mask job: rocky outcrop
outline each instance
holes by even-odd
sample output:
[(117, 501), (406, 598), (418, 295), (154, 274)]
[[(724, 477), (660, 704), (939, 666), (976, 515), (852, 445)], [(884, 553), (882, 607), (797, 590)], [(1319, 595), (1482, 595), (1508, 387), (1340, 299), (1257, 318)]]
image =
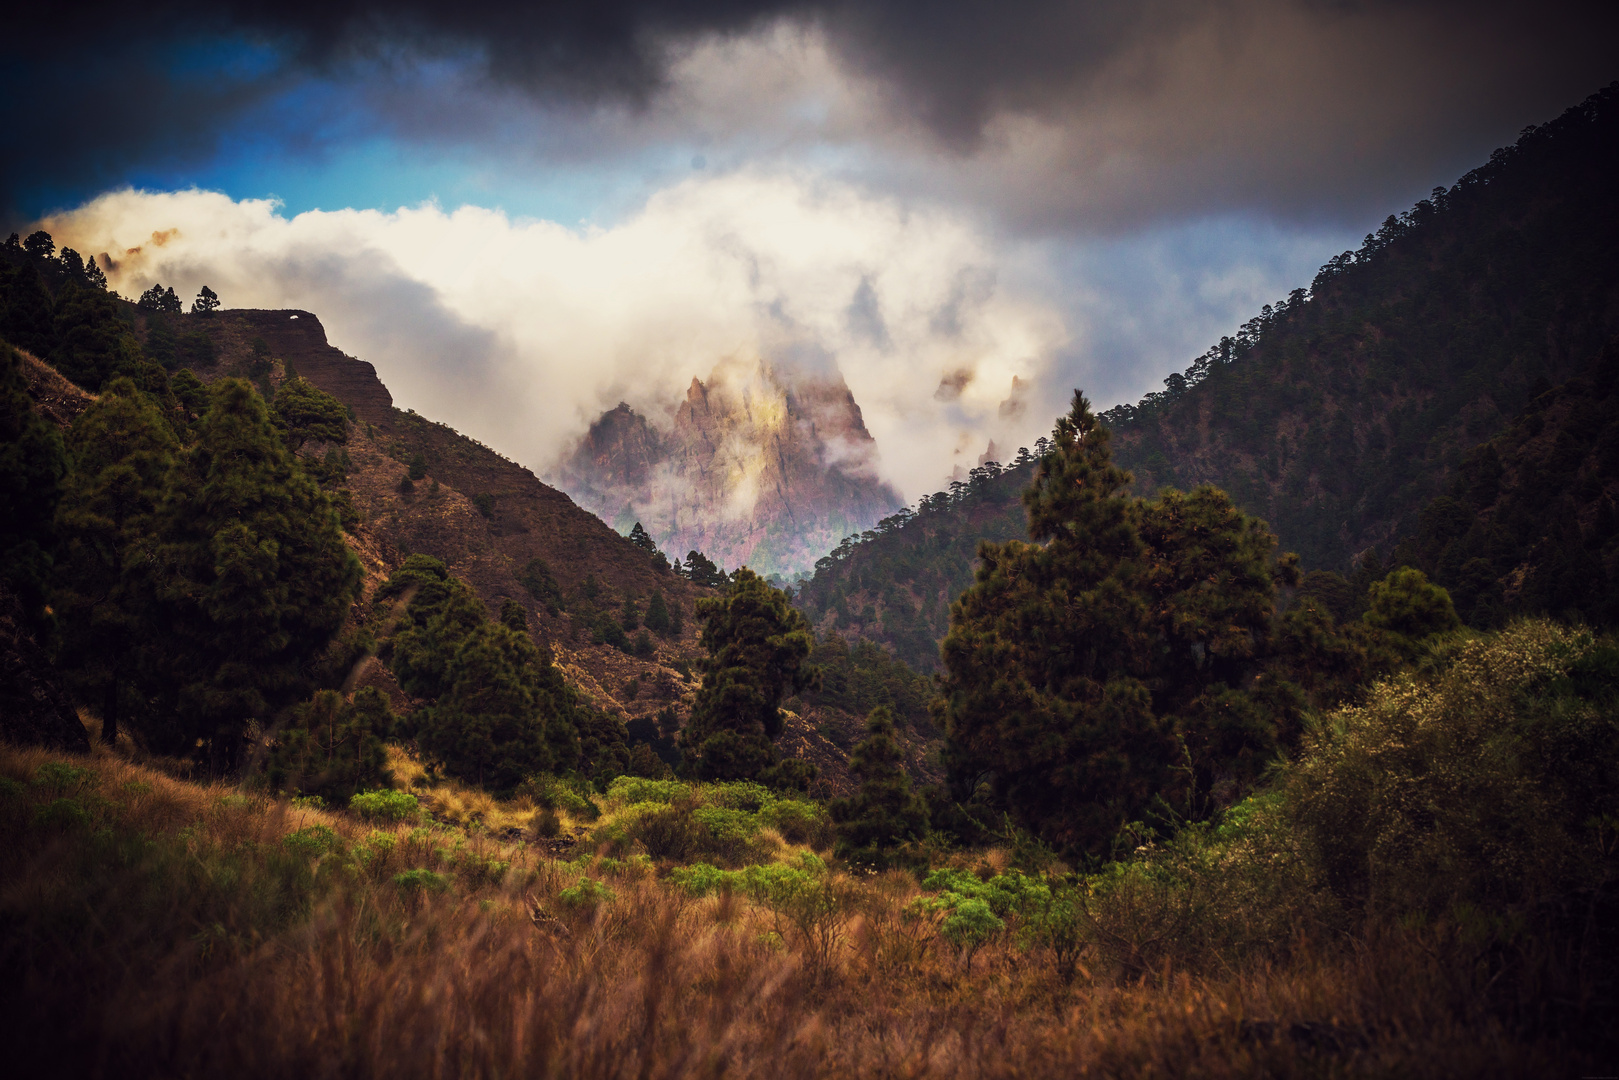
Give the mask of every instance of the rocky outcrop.
[(694, 378), (667, 434), (657, 431), (648, 420), (623, 403), (601, 416), (557, 469), (554, 479), (580, 503), (625, 533), (639, 520), (671, 557), (698, 549), (727, 569), (745, 564), (762, 573), (804, 571), (848, 534), (860, 532), (900, 506), (899, 496), (876, 476), (876, 448), (851, 392), (839, 377), (787, 379), (766, 364), (717, 366), (706, 383)]

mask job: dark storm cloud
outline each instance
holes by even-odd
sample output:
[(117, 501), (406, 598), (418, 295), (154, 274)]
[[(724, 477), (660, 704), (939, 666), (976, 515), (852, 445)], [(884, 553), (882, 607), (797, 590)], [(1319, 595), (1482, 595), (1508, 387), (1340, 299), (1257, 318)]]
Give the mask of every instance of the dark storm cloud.
[[(1358, 191), (1376, 206), (1439, 169), (1452, 176), (1524, 123), (1548, 118), (1613, 77), (1616, 17), (1612, 3), (1457, 3), (1450, 0), (1113, 0), (988, 4), (973, 0), (710, 0), (704, 3), (608, 0), (594, 3), (377, 2), (188, 4), (76, 4), (70, 17), (41, 4), (13, 21), (13, 40), (30, 43), (0, 77), (1, 115), (30, 151), (7, 154), (0, 168), (0, 208), (51, 184), (95, 185), (156, 163), (198, 160), (300, 78), (343, 79), (410, 70), (417, 59), (447, 58), (477, 67), (492, 86), (529, 92), (544, 101), (643, 107), (656, 100), (682, 47), (709, 36), (739, 36), (784, 19), (821, 33), (837, 61), (876, 101), (854, 137), (884, 151), (901, 148), (891, 181), (927, 188), (931, 168), (951, 174), (941, 187), (1042, 227), (1080, 222), (1129, 227), (1155, 215), (1259, 206), (1306, 213), (1319, 201), (1353, 202)], [(405, 107), (388, 121), (404, 136), (454, 137), (417, 95), (404, 94)], [(210, 43), (220, 51), (214, 84), (196, 86)], [(261, 66), (243, 73), (230, 63), (231, 48), (253, 51)], [(321, 140), (290, 128), (276, 137), (315, 148)], [(204, 60), (175, 61), (187, 45)]]

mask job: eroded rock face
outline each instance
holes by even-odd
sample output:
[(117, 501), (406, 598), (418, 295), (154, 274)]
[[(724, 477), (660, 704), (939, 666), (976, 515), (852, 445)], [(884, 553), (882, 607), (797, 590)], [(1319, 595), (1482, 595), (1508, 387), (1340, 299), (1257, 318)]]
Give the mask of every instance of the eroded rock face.
[(26, 623), (21, 603), (14, 593), (0, 585), (0, 738), (18, 745), (38, 745), (60, 750), (88, 752), (88, 737), (67, 696), (58, 682), (55, 670)]
[(902, 505), (896, 492), (876, 476), (876, 445), (864, 425), (861, 410), (841, 378), (785, 380), (764, 363), (730, 363), (717, 366), (706, 383), (694, 378), (668, 432), (662, 432), (624, 403), (602, 415), (557, 470), (556, 482), (578, 502), (624, 532), (638, 520), (671, 557), (699, 549), (727, 570), (745, 564), (762, 573), (805, 571), (845, 536), (864, 530)]

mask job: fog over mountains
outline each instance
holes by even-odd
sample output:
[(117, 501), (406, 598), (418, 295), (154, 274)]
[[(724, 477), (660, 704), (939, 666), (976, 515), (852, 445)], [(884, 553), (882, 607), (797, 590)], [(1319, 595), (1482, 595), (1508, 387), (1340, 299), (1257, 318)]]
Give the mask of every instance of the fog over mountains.
[(717, 365), (706, 381), (694, 378), (665, 430), (624, 402), (602, 414), (549, 478), (582, 505), (625, 533), (638, 521), (673, 559), (698, 549), (727, 569), (746, 564), (759, 572), (789, 574), (808, 569), (844, 536), (864, 530), (903, 503), (897, 492), (879, 478), (877, 448), (852, 393), (839, 375), (791, 378), (763, 361), (728, 360)]

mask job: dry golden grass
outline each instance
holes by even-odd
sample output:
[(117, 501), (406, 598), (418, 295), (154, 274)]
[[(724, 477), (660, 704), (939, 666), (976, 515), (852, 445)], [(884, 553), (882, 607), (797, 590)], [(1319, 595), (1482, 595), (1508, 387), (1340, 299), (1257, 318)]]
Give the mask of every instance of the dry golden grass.
[[(1327, 947), (1299, 941), (1284, 967), (1263, 960), (1211, 975), (1165, 969), (1126, 979), (1091, 957), (1067, 985), (1046, 957), (1001, 939), (980, 950), (970, 966), (903, 909), (919, 892), (907, 873), (832, 878), (841, 901), (824, 965), (767, 910), (736, 894), (691, 898), (642, 862), (567, 863), (482, 834), (408, 824), (379, 829), (345, 814), (178, 780), (106, 752), (82, 759), (0, 747), (0, 819), (10, 833), (0, 855), (0, 959), (7, 974), (0, 1009), (14, 1075), (750, 1077), (1275, 1076), (1468, 1076), (1578, 1075), (1592, 1065), (1556, 1042), (1520, 1042), (1473, 1007), (1479, 987), (1422, 933)], [(602, 904), (570, 907), (564, 893), (588, 872), (614, 893)], [(290, 859), (288, 837), (321, 836), (318, 826), (338, 839), (324, 856)], [(424, 868), (443, 875), (444, 891), (400, 885), (397, 875)], [(87, 809), (89, 820), (53, 825), (49, 809), (66, 798)], [(44, 782), (54, 760), (88, 772)]]

